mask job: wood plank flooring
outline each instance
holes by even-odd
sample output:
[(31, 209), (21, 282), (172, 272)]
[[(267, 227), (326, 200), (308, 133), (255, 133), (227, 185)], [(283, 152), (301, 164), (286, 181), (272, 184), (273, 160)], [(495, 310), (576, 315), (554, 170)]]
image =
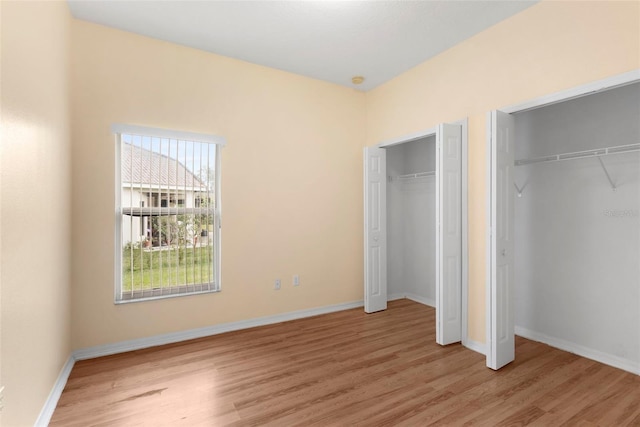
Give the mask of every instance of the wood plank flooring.
[(246, 330), (76, 363), (53, 416), (50, 426), (195, 426), (335, 426), (358, 425), (374, 426), (475, 425), (508, 426), (522, 425), (545, 426), (577, 425), (586, 426), (640, 426), (640, 377), (542, 344), (516, 337), (516, 361), (497, 372), (485, 368), (485, 357), (458, 344), (442, 347), (435, 343), (435, 310), (408, 300), (390, 302), (388, 311), (368, 315), (357, 309)]

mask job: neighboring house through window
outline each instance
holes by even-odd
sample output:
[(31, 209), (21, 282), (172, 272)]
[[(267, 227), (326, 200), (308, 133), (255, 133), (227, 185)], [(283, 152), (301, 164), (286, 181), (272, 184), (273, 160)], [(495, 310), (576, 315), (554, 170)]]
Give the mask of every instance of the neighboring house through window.
[(220, 287), (220, 160), (219, 147), (225, 143), (222, 137), (125, 125), (114, 125), (113, 130), (116, 135), (116, 172), (116, 274), (115, 301), (121, 302), (219, 291)]

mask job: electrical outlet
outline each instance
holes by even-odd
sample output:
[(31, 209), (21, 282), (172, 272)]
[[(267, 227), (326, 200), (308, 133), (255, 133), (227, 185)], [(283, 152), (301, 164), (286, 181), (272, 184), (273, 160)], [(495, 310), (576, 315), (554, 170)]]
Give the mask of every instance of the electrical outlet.
[(275, 282), (274, 289), (276, 290), (280, 290), (281, 288), (281, 281), (280, 279), (276, 279)]
[(294, 275), (293, 278), (293, 286), (299, 286), (300, 282), (299, 277), (298, 275)]
[(4, 405), (3, 399), (4, 395), (4, 391), (5, 387), (3, 386), (1, 386), (0, 389), (0, 413), (3, 409)]

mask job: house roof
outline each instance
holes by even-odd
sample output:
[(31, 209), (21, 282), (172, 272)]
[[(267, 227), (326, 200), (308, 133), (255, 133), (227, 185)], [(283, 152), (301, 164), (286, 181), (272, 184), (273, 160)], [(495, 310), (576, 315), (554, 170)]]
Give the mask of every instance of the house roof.
[(170, 188), (177, 188), (199, 189), (206, 192), (207, 186), (186, 167), (178, 160), (144, 148), (127, 143), (123, 143), (121, 151), (121, 179), (122, 183), (128, 183), (140, 185), (147, 188), (155, 187)]

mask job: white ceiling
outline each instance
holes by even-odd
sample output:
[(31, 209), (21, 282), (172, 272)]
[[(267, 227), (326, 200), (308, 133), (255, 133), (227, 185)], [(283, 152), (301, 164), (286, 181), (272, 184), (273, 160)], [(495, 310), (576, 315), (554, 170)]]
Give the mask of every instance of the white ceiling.
[(74, 17), (92, 22), (311, 77), (351, 87), (351, 76), (363, 75), (367, 80), (357, 88), (365, 91), (375, 87), (483, 30), (523, 10), (538, 2), (517, 0), (504, 1), (286, 1), (107, 1), (69, 0), (69, 6)]

